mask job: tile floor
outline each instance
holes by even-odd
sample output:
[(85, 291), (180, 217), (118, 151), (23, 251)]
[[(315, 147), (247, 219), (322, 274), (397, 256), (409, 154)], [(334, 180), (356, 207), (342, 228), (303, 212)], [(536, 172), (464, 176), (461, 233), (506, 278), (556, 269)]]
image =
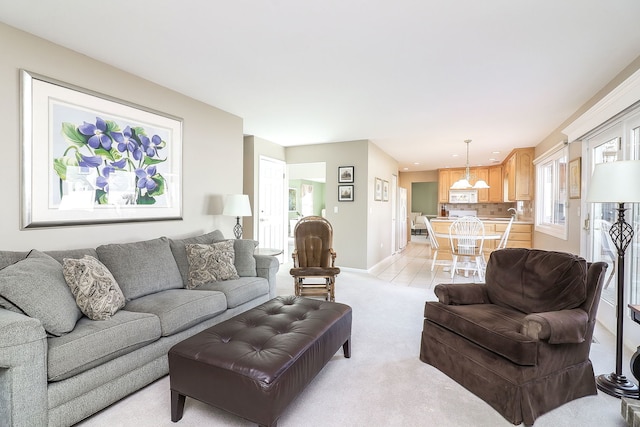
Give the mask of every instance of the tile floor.
[(450, 268), (445, 265), (435, 265), (433, 272), (431, 269), (433, 254), (428, 238), (424, 235), (412, 235), (411, 240), (403, 251), (386, 259), (372, 268), (369, 273), (380, 279), (400, 286), (421, 287), (432, 288), (439, 283), (481, 282), (477, 275), (471, 275), (455, 274), (453, 280), (450, 275)]

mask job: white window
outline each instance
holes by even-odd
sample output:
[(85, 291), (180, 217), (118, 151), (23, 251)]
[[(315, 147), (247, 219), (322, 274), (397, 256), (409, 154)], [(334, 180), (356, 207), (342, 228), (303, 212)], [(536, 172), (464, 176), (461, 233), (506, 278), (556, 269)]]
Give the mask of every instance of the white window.
[(536, 186), (536, 231), (548, 234), (566, 240), (567, 236), (566, 206), (567, 202), (567, 180), (568, 176), (567, 167), (568, 147), (564, 146), (541, 159), (536, 159), (536, 175), (537, 179)]

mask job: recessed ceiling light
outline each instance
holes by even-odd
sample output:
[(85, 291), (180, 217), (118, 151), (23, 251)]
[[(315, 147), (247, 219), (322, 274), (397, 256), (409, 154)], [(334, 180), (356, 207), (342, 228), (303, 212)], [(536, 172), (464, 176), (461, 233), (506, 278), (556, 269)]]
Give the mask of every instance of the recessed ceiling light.
[(419, 162), (415, 162), (412, 164), (416, 165), (420, 165), (420, 163)]
[(453, 154), (452, 157), (457, 157), (460, 155), (458, 154)]
[(500, 151), (493, 151), (492, 154), (500, 154)]
[(491, 162), (496, 161), (498, 160), (495, 158), (490, 158), (489, 161), (493, 161)]
[(404, 167), (404, 168), (402, 169), (406, 171), (410, 169), (408, 167)]

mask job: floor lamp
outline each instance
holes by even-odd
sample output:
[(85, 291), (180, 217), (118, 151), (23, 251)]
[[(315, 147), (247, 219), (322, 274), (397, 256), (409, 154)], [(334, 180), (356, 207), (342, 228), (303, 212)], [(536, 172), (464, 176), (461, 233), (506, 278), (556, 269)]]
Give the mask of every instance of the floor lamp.
[(224, 200), (223, 215), (235, 216), (237, 221), (233, 229), (236, 239), (241, 239), (243, 231), (240, 222), (240, 217), (251, 216), (252, 214), (248, 195), (240, 194), (234, 194), (225, 196)]
[(640, 393), (637, 385), (626, 378), (622, 373), (623, 339), (624, 303), (624, 265), (625, 251), (632, 240), (634, 233), (633, 226), (625, 221), (625, 203), (640, 203), (640, 160), (601, 163), (595, 166), (589, 185), (586, 202), (599, 203), (617, 203), (618, 219), (612, 225), (609, 232), (618, 253), (617, 273), (616, 326), (616, 365), (615, 372), (608, 374), (603, 374), (596, 377), (596, 384), (598, 389), (610, 395), (617, 397), (629, 397), (638, 398)]

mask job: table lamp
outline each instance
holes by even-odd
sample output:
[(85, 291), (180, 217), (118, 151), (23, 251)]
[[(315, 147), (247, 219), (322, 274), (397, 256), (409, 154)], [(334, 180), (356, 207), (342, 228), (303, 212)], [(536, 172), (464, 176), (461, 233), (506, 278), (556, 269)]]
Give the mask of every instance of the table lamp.
[(596, 384), (598, 389), (612, 396), (638, 398), (640, 393), (637, 385), (626, 378), (622, 373), (623, 338), (624, 302), (624, 262), (625, 252), (634, 235), (633, 227), (624, 220), (625, 203), (640, 203), (640, 160), (633, 160), (629, 161), (620, 161), (596, 164), (589, 185), (586, 199), (586, 203), (618, 203), (618, 217), (616, 222), (612, 224), (609, 233), (618, 253), (617, 272), (617, 286), (616, 313), (617, 317), (616, 342), (616, 365), (615, 372), (608, 374), (603, 374), (596, 377)]
[(242, 194), (234, 194), (225, 196), (224, 200), (223, 215), (235, 216), (237, 221), (233, 229), (236, 239), (240, 239), (242, 236), (242, 226), (240, 223), (240, 217), (251, 216), (252, 214), (248, 195)]

